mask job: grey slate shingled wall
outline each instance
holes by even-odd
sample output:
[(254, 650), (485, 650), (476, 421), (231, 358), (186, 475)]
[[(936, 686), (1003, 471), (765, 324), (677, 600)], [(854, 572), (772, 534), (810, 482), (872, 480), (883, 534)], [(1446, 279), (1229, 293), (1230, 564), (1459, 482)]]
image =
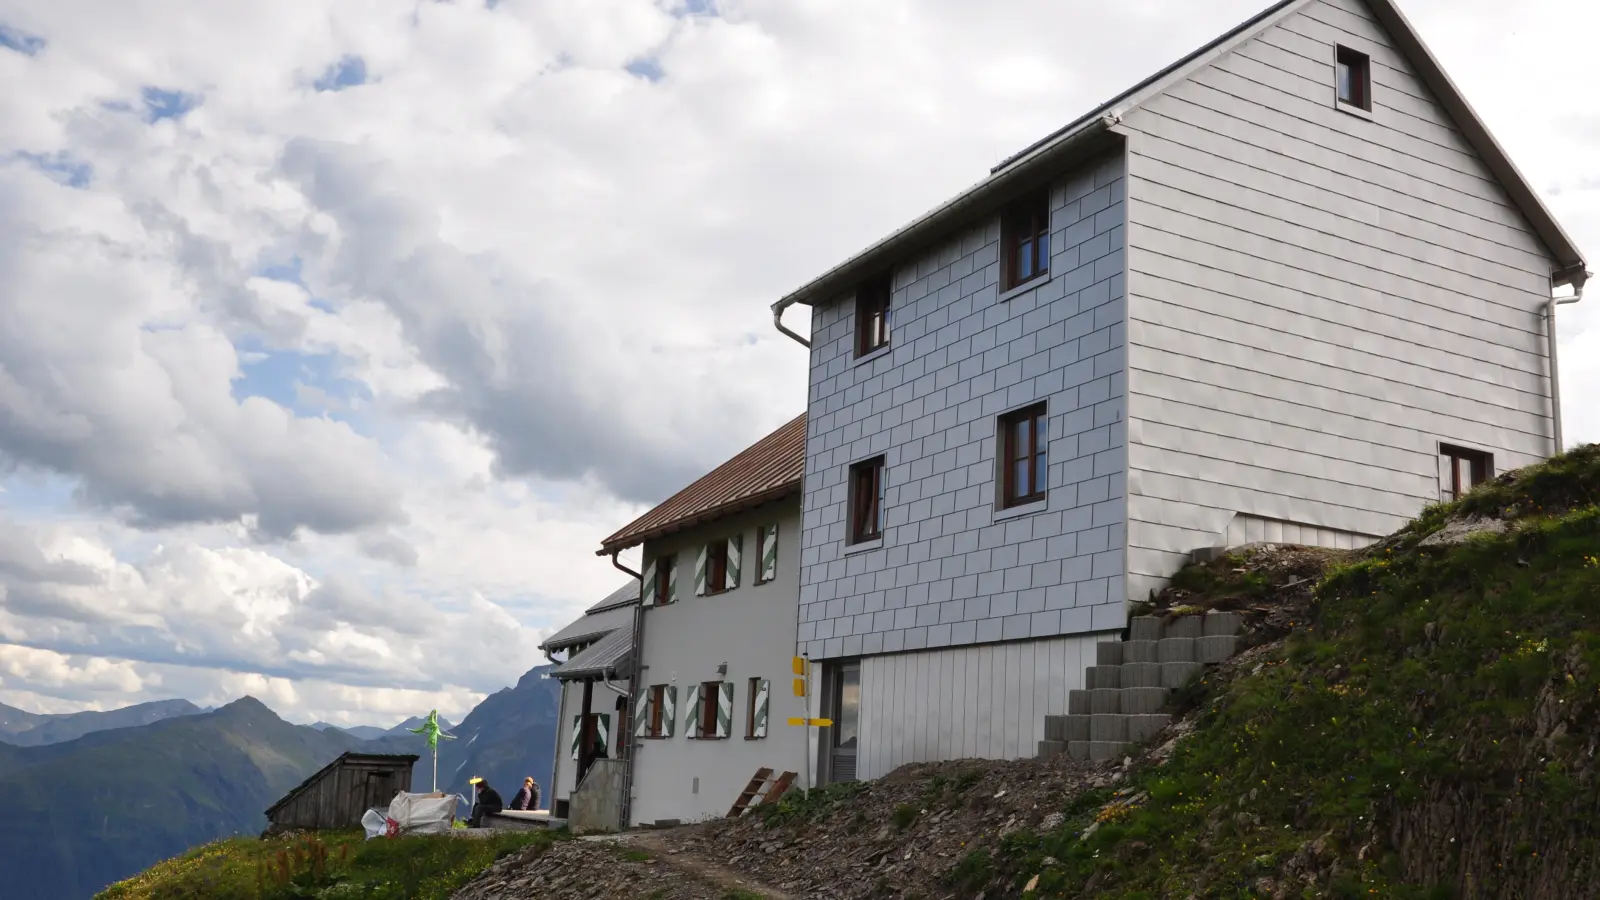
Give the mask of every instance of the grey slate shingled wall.
[[(893, 277), (891, 347), (863, 360), (855, 358), (855, 302), (851, 294), (814, 309), (798, 643), (814, 660), (1120, 629), (1125, 625), (1125, 342), (1124, 157), (1117, 152), (1066, 175), (1052, 187), (1051, 280), (1002, 299), (999, 290), (999, 217), (980, 222), (920, 259), (902, 261)], [(995, 506), (996, 416), (1041, 400), (1048, 401), (1050, 478), (1046, 510), (1008, 520)], [(848, 466), (881, 453), (886, 456), (885, 525), (881, 547), (851, 553), (845, 544)]]

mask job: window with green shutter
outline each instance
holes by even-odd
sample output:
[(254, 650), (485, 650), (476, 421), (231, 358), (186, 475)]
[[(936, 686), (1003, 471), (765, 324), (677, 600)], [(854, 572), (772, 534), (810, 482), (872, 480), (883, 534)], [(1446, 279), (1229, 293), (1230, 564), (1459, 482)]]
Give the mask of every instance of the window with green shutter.
[(774, 580), (776, 576), (778, 543), (778, 525), (775, 523), (758, 527), (756, 546), (757, 574), (756, 583), (761, 584)]
[(766, 738), (770, 695), (770, 680), (759, 678), (750, 678), (748, 684), (746, 740)]

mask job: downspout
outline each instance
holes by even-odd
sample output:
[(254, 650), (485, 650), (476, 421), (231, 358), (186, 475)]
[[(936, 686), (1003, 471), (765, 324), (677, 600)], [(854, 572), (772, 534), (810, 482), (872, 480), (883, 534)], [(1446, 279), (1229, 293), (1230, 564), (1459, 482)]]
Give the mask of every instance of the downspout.
[[(624, 760), (618, 825), (620, 830), (626, 830), (630, 827), (631, 805), (635, 755), (643, 744), (633, 744), (633, 735), (636, 725), (630, 721), (629, 733), (621, 737), (629, 748)], [(629, 682), (637, 682), (642, 674), (641, 658), (642, 642), (642, 633), (644, 622), (642, 602), (642, 574), (628, 569), (619, 562), (620, 549), (611, 553), (613, 567), (628, 574), (640, 582), (641, 592), (640, 602), (634, 605), (632, 654), (634, 675)], [(627, 697), (626, 693), (617, 689), (609, 682), (610, 671), (603, 673), (605, 686)], [(629, 712), (632, 713), (632, 700), (628, 699)]]
[(785, 326), (782, 321), (783, 312), (795, 301), (786, 299), (774, 303), (772, 307), (774, 325), (777, 330), (809, 349), (811, 345), (810, 341)]
[(1582, 300), (1585, 282), (1591, 273), (1580, 269), (1577, 273), (1571, 276), (1569, 282), (1573, 288), (1573, 295), (1566, 297), (1550, 297), (1546, 303), (1545, 310), (1547, 347), (1550, 367), (1551, 405), (1553, 428), (1553, 456), (1563, 452), (1564, 444), (1560, 391), (1558, 348), (1555, 311), (1557, 306), (1576, 303)]

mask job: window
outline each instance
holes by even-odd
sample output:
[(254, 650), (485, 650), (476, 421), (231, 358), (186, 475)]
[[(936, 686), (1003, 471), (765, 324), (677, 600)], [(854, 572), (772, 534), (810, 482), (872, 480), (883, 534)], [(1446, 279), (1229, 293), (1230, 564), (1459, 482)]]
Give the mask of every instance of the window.
[(1339, 103), (1365, 111), (1371, 112), (1371, 96), (1370, 63), (1367, 55), (1343, 46), (1336, 46), (1336, 65), (1337, 99)]
[(851, 467), (849, 481), (849, 543), (854, 544), (876, 540), (882, 537), (882, 501), (884, 457), (879, 457), (857, 463)]
[(1491, 477), (1493, 472), (1492, 458), (1488, 453), (1447, 445), (1440, 445), (1439, 455), (1440, 477), (1440, 501), (1445, 502), (1454, 501)]
[(999, 455), (1002, 507), (1010, 507), (1045, 499), (1048, 485), (1048, 430), (1045, 404), (1041, 403), (1001, 416)]
[(647, 737), (658, 738), (663, 736), (663, 713), (665, 706), (666, 685), (652, 685), (649, 690), (648, 724), (645, 733)]
[(1005, 212), (1002, 221), (1002, 268), (1001, 291), (1009, 290), (1047, 274), (1049, 266), (1049, 234), (1050, 230), (1049, 189), (1044, 189), (1017, 202)]
[(708, 595), (727, 591), (728, 544), (726, 540), (719, 540), (707, 544), (704, 593)]
[(886, 273), (862, 284), (857, 290), (857, 357), (865, 356), (887, 346), (890, 339), (890, 299), (892, 288), (891, 274)]
[(658, 558), (656, 572), (656, 595), (662, 603), (672, 603), (675, 599), (673, 571), (675, 557), (671, 556)]
[(745, 739), (755, 739), (765, 737), (766, 731), (767, 701), (767, 681), (758, 677), (748, 678), (747, 693), (747, 709)]
[(702, 683), (697, 711), (699, 720), (698, 736), (702, 738), (720, 737), (718, 721), (718, 703), (723, 691), (724, 682), (711, 681)]

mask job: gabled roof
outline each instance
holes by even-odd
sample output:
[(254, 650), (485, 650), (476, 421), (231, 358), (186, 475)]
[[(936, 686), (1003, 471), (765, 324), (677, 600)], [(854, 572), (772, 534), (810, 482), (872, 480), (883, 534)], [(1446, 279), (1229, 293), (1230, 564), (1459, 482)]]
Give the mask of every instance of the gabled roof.
[(786, 496), (799, 490), (804, 472), (806, 415), (802, 414), (682, 490), (603, 541), (598, 555), (610, 554), (694, 525)]
[(639, 602), (639, 581), (631, 580), (622, 587), (588, 609), (584, 615), (544, 640), (540, 645), (540, 649), (553, 652), (567, 646), (591, 641), (624, 626), (631, 627), (633, 612), (632, 607)]
[[(827, 303), (865, 278), (935, 242), (979, 216), (996, 211), (1002, 203), (1064, 167), (1070, 161), (1103, 148), (1109, 131), (1128, 113), (1163, 93), (1166, 89), (1316, 0), (1282, 0), (1197, 50), (996, 165), (987, 178), (777, 301), (772, 307), (779, 315), (789, 305)], [(1556, 263), (1552, 274), (1557, 285), (1587, 278), (1585, 258), (1447, 74), (1393, 0), (1364, 0), (1454, 123), (1544, 243)]]

